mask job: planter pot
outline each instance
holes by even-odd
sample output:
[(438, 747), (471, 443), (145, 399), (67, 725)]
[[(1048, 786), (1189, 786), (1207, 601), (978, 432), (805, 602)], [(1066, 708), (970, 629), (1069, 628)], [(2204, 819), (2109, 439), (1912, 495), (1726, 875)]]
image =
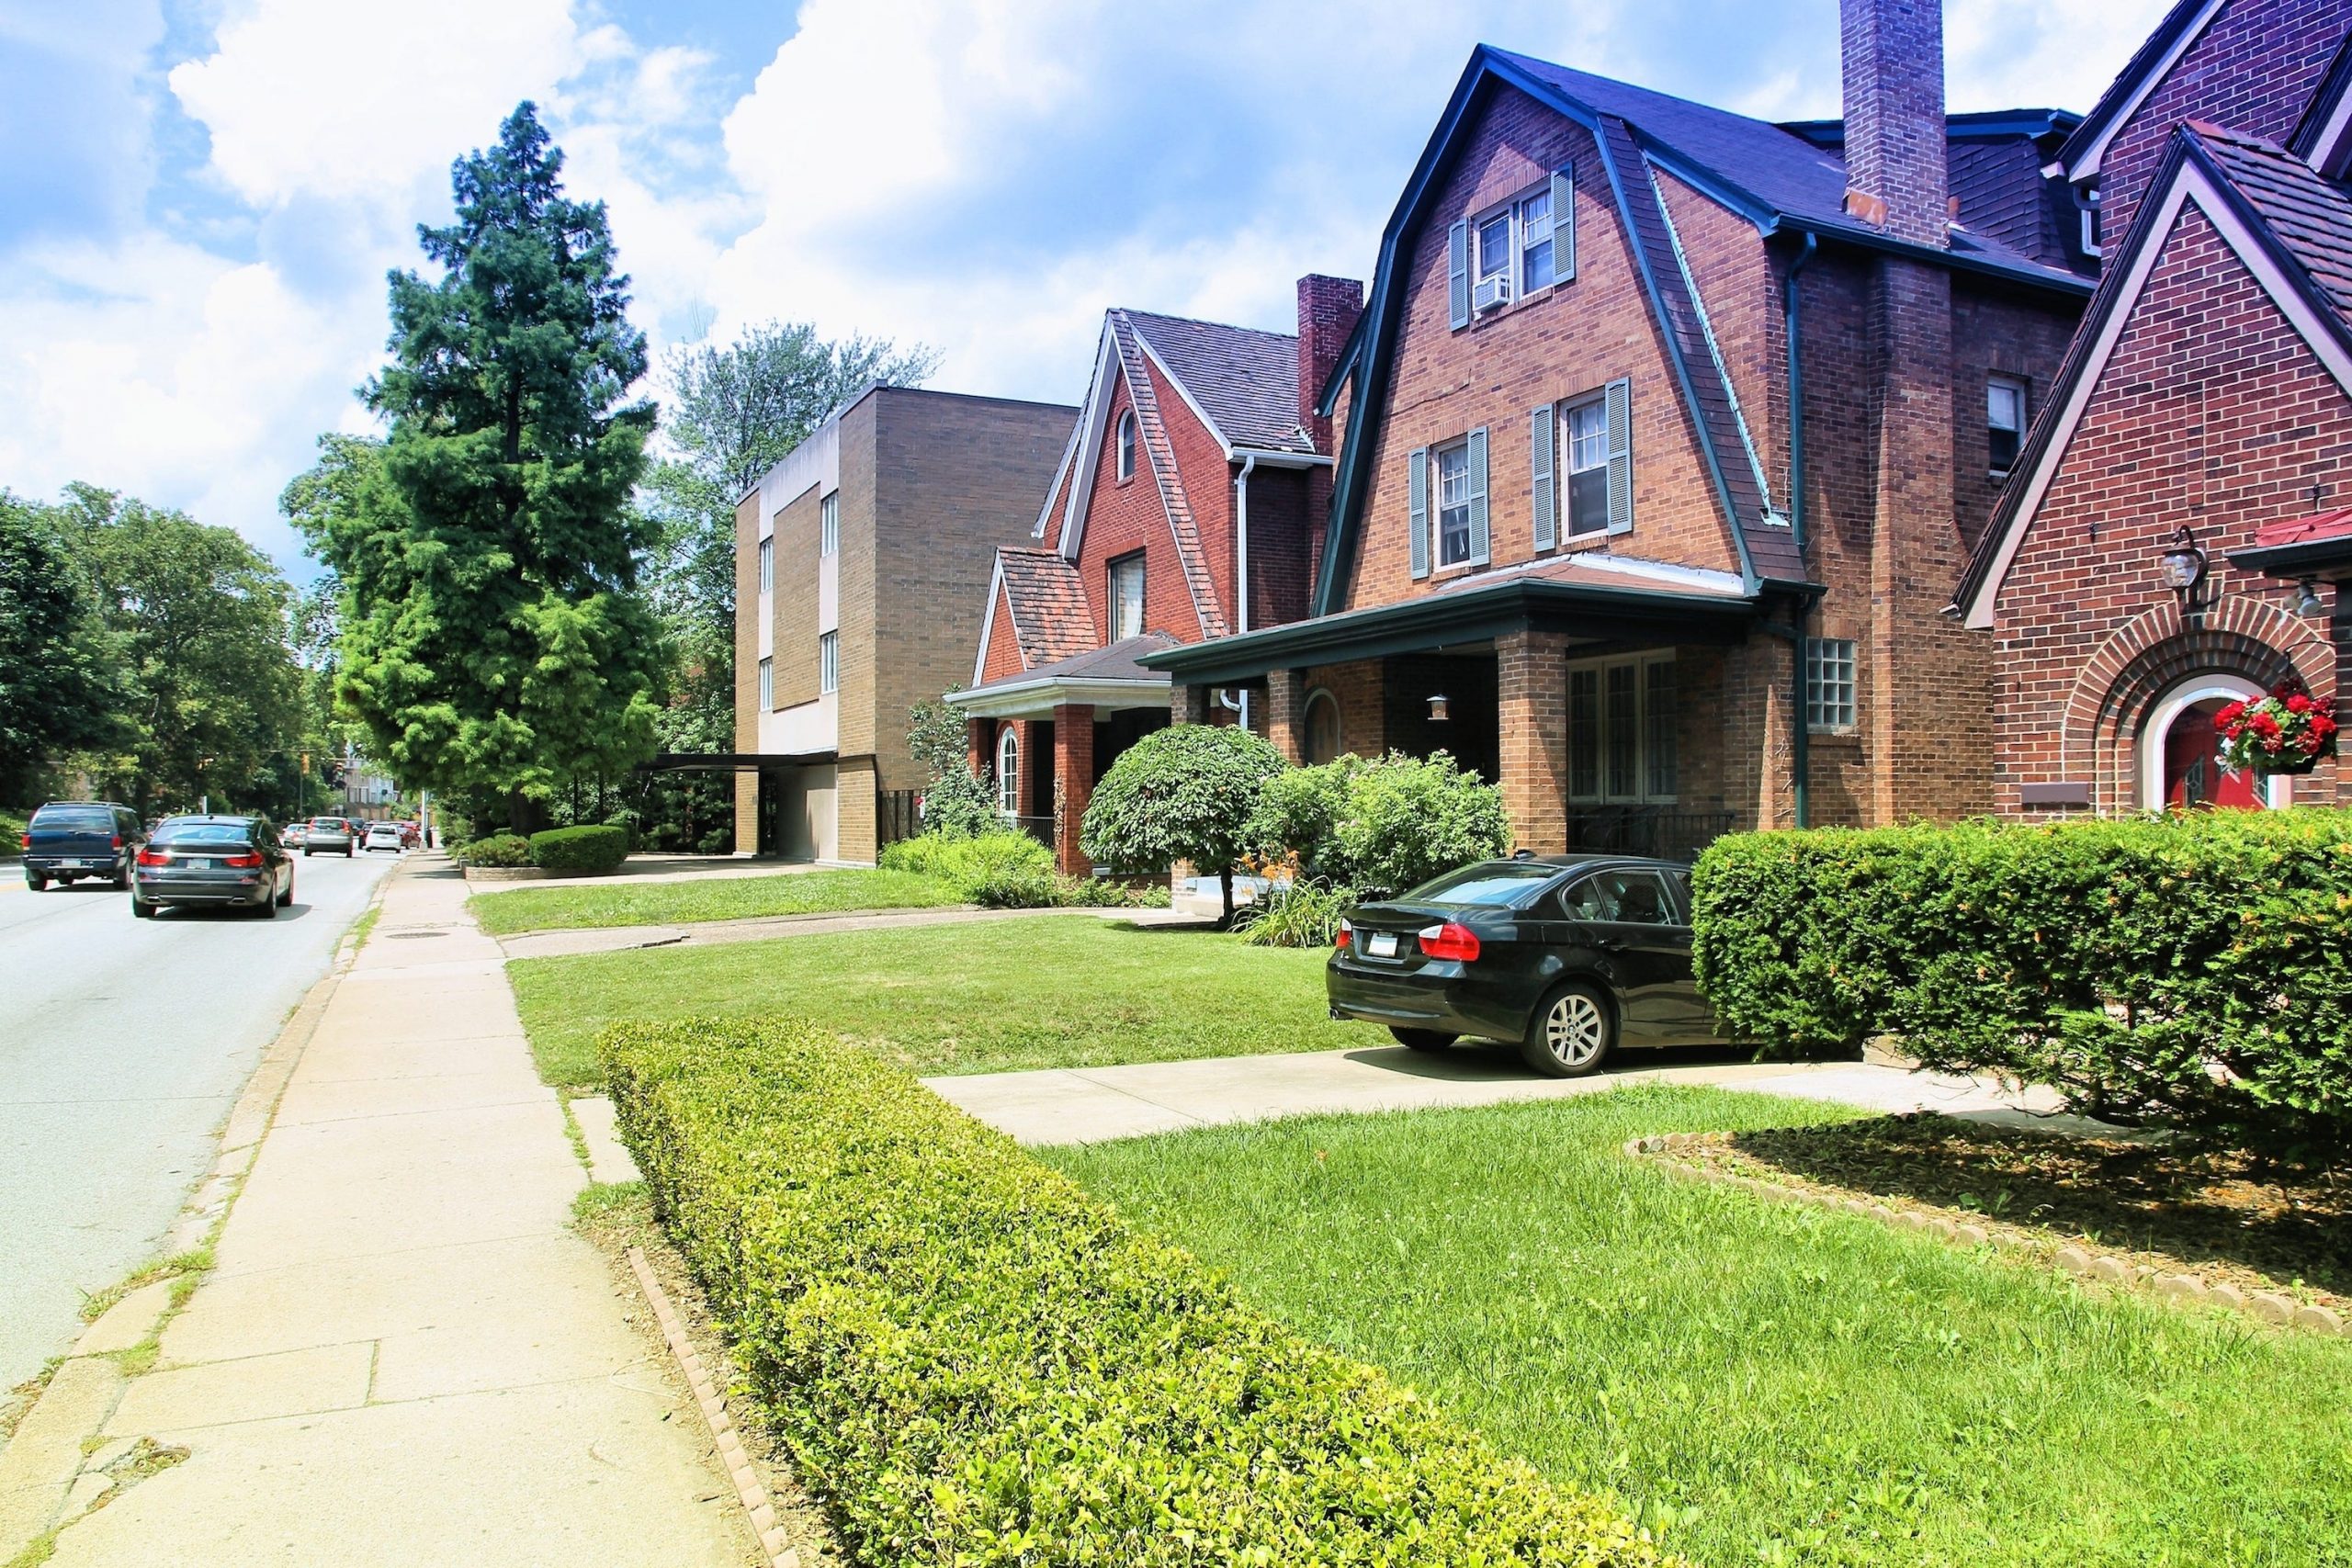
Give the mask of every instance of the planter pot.
[(2309, 774), (2323, 758), (2314, 756), (2305, 758), (2299, 761), (2289, 762), (2283, 761), (2273, 762), (2267, 761), (2256, 764), (2255, 771), (2263, 775), (2281, 774), (2294, 776)]

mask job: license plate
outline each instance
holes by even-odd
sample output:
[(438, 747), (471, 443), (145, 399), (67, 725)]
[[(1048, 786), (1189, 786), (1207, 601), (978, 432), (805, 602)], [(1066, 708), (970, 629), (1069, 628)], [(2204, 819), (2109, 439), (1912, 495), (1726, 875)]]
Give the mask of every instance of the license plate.
[(79, 869), (85, 868), (88, 863), (85, 859), (62, 859), (56, 863), (61, 868)]
[(1394, 957), (1398, 950), (1398, 936), (1395, 933), (1373, 933), (1368, 936), (1365, 950), (1368, 955), (1377, 957)]
[(216, 862), (208, 858), (192, 858), (181, 863), (186, 866), (192, 869), (198, 869), (209, 870), (214, 867)]

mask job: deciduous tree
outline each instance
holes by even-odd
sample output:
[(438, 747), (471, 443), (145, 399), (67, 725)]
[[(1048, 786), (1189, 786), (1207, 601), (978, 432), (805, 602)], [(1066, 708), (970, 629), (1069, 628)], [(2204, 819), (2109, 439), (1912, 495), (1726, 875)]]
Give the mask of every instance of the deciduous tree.
[(1148, 734), (1123, 752), (1098, 784), (1084, 818), (1081, 842), (1086, 854), (1122, 872), (1162, 872), (1180, 860), (1220, 878), (1225, 919), (1229, 923), (1234, 912), (1232, 874), (1236, 863), (1252, 847), (1249, 826), (1265, 782), (1288, 765), (1272, 743), (1248, 730), (1229, 726), (1178, 725)]

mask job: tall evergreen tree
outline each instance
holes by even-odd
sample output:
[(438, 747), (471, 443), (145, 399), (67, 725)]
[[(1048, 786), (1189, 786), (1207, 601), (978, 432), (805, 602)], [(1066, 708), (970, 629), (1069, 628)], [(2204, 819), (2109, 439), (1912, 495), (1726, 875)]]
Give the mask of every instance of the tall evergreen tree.
[(560, 178), (563, 161), (526, 101), (503, 125), (498, 144), (454, 164), (455, 223), (418, 231), (439, 277), (390, 276), (391, 365), (365, 389), (368, 402), (390, 423), (381, 453), (329, 452), (340, 469), (288, 505), (344, 587), (339, 702), (368, 728), (371, 756), (404, 783), (472, 798), (504, 795), (511, 826), (531, 827), (541, 803), (568, 784), (616, 776), (652, 752), (665, 655), (661, 626), (638, 587), (650, 525), (629, 500), (644, 471), (651, 404), (622, 401), (647, 369), (646, 343), (627, 319), (627, 277), (617, 274), (604, 205), (568, 199)]

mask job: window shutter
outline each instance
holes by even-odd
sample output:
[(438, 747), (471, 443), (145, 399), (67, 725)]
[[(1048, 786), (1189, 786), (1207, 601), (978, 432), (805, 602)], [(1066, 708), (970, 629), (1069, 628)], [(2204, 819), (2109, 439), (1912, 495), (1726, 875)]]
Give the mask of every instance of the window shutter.
[(1556, 514), (1555, 476), (1555, 408), (1549, 403), (1533, 408), (1530, 414), (1532, 529), (1533, 549), (1540, 553), (1554, 548), (1556, 536)]
[(1410, 576), (1415, 579), (1426, 578), (1430, 572), (1430, 542), (1429, 529), (1428, 457), (1427, 448), (1416, 448), (1408, 456), (1408, 516)]
[(1555, 171), (1551, 182), (1551, 200), (1555, 281), (1566, 283), (1576, 276), (1576, 247), (1575, 197), (1572, 164)]
[(1449, 230), (1449, 308), (1451, 327), (1458, 329), (1467, 326), (1470, 317), (1469, 248), (1467, 221), (1455, 221)]
[(1491, 558), (1487, 503), (1488, 435), (1487, 427), (1477, 427), (1467, 436), (1468, 501), (1470, 539), (1467, 564), (1473, 566), (1487, 565)]
[(1628, 533), (1633, 527), (1633, 476), (1631, 448), (1630, 378), (1610, 382), (1605, 390), (1605, 414), (1608, 446), (1607, 490), (1608, 504), (1608, 534)]

